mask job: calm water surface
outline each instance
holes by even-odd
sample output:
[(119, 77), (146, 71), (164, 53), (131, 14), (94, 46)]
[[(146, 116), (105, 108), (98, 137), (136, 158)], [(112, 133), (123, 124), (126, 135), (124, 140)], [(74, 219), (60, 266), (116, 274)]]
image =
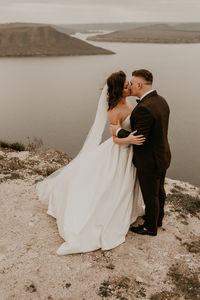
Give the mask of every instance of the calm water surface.
[[(154, 86), (160, 94), (166, 98), (171, 108), (169, 138), (173, 157), (171, 166), (168, 172), (168, 177), (188, 181), (198, 186), (200, 185), (200, 92), (200, 78), (199, 74), (200, 66), (200, 44), (172, 45), (150, 44), (99, 43), (93, 41), (93, 44), (115, 51), (117, 55), (67, 57), (15, 58), (0, 58), (1, 109), (0, 114), (0, 138), (10, 141), (19, 141), (26, 142), (28, 136), (42, 138), (45, 146), (63, 150), (73, 157), (78, 153), (82, 145), (94, 118), (100, 91), (107, 76), (114, 71), (123, 70), (131, 77), (132, 70), (139, 68), (148, 68), (154, 73)], [(109, 137), (107, 130), (103, 138)], [(135, 106), (135, 101), (132, 96), (131, 101)], [(78, 35), (84, 39), (85, 35)]]

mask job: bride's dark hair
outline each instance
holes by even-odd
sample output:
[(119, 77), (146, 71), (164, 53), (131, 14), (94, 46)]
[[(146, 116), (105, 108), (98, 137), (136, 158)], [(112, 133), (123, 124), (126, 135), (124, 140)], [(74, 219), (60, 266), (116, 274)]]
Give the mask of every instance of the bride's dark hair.
[(112, 73), (107, 79), (107, 84), (108, 88), (107, 95), (108, 107), (108, 111), (114, 108), (120, 101), (123, 93), (124, 85), (124, 84), (126, 80), (126, 74), (122, 71), (117, 71), (119, 72)]

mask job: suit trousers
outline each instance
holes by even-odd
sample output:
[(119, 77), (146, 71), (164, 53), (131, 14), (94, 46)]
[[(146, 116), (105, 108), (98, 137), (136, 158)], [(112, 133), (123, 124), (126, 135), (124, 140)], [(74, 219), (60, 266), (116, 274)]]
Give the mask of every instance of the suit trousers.
[(157, 227), (158, 223), (162, 222), (162, 220), (164, 216), (164, 206), (166, 198), (166, 192), (165, 194), (164, 184), (166, 172), (159, 172), (158, 170), (146, 169), (142, 169), (138, 168), (137, 171), (139, 181), (142, 193), (145, 206), (145, 215), (146, 217), (144, 226), (148, 229), (157, 232)]

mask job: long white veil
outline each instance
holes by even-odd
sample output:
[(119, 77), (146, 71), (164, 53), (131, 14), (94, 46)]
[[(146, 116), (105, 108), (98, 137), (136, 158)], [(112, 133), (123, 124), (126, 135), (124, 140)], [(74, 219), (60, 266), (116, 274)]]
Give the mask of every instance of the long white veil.
[(106, 100), (107, 98), (107, 85), (105, 85), (100, 96), (98, 105), (96, 113), (95, 119), (86, 139), (82, 148), (78, 155), (92, 150), (98, 146), (101, 143), (102, 137), (105, 127), (107, 120), (107, 111), (108, 105)]
[(51, 191), (55, 185), (59, 182), (59, 175), (64, 172), (65, 174), (65, 179), (67, 180), (75, 175), (79, 170), (80, 163), (85, 161), (84, 157), (86, 156), (89, 158), (91, 151), (95, 150), (99, 145), (101, 143), (102, 137), (105, 127), (107, 120), (107, 106), (108, 108), (107, 99), (107, 85), (105, 85), (100, 96), (98, 105), (95, 118), (93, 124), (81, 149), (77, 156), (67, 165), (60, 168), (42, 181), (37, 184), (36, 188), (40, 199), (41, 199), (45, 202), (48, 201), (48, 196)]

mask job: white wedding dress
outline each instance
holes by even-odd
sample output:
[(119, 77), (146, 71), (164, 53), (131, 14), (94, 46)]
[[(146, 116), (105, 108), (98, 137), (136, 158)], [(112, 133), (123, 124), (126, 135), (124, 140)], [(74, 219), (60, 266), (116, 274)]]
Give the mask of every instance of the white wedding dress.
[[(93, 251), (100, 248), (104, 250), (112, 249), (125, 241), (125, 237), (129, 229), (130, 224), (134, 222), (138, 217), (144, 214), (143, 200), (136, 174), (136, 169), (132, 163), (133, 153), (133, 147), (129, 145), (122, 145), (114, 144), (112, 136), (92, 151), (80, 154), (76, 159), (52, 174), (43, 181), (37, 184), (37, 192), (40, 200), (48, 202), (48, 209), (47, 213), (56, 219), (60, 236), (65, 240), (56, 253), (60, 255)], [(121, 125), (124, 129), (131, 130), (130, 125), (130, 114)]]

